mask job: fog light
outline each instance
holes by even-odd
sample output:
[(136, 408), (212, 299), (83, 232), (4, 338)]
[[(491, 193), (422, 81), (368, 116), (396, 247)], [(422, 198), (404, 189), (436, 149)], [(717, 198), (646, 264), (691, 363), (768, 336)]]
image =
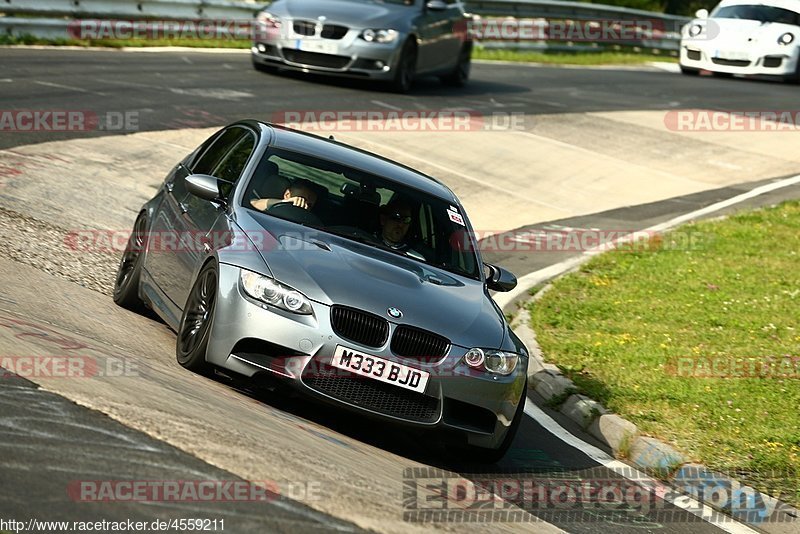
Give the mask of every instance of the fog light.
[(377, 60), (379, 61), (375, 61), (375, 65), (376, 69), (383, 69), (385, 65), (384, 62)]

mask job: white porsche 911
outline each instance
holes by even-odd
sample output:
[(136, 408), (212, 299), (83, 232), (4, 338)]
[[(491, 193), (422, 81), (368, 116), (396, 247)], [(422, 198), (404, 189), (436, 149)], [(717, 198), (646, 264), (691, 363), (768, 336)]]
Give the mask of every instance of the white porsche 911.
[(698, 11), (695, 19), (683, 27), (680, 51), (680, 69), (685, 74), (697, 74), (701, 70), (711, 71), (715, 75), (730, 76), (735, 74), (776, 76), (788, 81), (800, 82), (800, 0), (768, 0), (761, 2), (754, 0), (722, 0), (710, 14), (704, 9)]

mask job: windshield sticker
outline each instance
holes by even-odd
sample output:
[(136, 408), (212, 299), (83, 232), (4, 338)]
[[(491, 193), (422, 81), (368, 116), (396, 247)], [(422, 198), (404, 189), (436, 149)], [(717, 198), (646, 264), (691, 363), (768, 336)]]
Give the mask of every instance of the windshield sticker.
[(447, 212), (449, 219), (453, 222), (458, 224), (462, 226), (466, 226), (465, 225), (464, 221), (461, 215), (455, 212), (448, 210), (447, 211)]

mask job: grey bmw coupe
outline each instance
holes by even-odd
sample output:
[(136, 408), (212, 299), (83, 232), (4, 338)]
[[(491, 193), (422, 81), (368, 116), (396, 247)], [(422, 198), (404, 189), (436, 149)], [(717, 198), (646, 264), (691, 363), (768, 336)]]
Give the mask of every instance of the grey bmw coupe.
[(255, 380), (265, 376), (283, 381), (298, 391), (363, 416), (424, 429), (440, 430), (474, 461), (494, 462), (507, 451), (522, 417), (526, 390), (527, 350), (513, 332), (488, 291), (508, 291), (516, 285), (515, 276), (499, 267), (483, 263), (468, 216), (452, 191), (437, 180), (405, 166), (336, 141), (258, 121), (245, 120), (218, 131), (171, 170), (156, 195), (141, 208), (121, 260), (114, 288), (114, 302), (130, 309), (152, 308), (177, 334), (177, 362), (196, 373), (216, 368)]
[(468, 80), (472, 45), (468, 28), (468, 19), (460, 0), (276, 0), (258, 14), (251, 53), (254, 68), (266, 71), (277, 67), (330, 75), (357, 77), (386, 81), (398, 92), (408, 92), (416, 76), (437, 75), (446, 84), (462, 87)]

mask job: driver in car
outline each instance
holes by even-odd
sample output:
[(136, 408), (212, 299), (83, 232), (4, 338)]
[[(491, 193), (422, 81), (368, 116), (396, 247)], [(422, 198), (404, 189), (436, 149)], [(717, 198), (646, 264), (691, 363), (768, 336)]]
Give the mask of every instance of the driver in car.
[(291, 183), (285, 190), (282, 198), (267, 198), (252, 200), (251, 204), (254, 208), (265, 211), (279, 203), (287, 203), (310, 211), (316, 203), (318, 196), (315, 190), (314, 184), (306, 180), (298, 179)]
[(412, 218), (412, 210), (409, 204), (405, 201), (401, 199), (393, 199), (380, 209), (380, 238), (384, 245), (394, 250), (398, 250), (418, 259), (425, 261), (424, 255), (412, 249), (407, 242), (407, 235), (411, 226)]

